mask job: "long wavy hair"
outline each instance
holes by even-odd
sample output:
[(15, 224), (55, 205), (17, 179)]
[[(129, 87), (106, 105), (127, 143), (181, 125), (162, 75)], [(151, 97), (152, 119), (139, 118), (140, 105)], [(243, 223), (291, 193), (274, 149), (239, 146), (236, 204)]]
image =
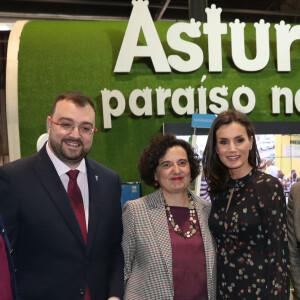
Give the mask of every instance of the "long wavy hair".
[(223, 125), (227, 125), (235, 122), (240, 124), (246, 129), (247, 135), (249, 139), (253, 136), (253, 143), (252, 148), (249, 153), (248, 161), (252, 168), (257, 169), (260, 162), (260, 158), (256, 143), (254, 130), (253, 126), (251, 122), (248, 118), (246, 114), (240, 112), (235, 110), (228, 110), (220, 113), (214, 121), (210, 129), (206, 146), (204, 151), (202, 160), (205, 177), (208, 184), (208, 191), (210, 195), (214, 195), (223, 192), (229, 188), (229, 171), (227, 167), (222, 163), (216, 151), (216, 133), (219, 128)]

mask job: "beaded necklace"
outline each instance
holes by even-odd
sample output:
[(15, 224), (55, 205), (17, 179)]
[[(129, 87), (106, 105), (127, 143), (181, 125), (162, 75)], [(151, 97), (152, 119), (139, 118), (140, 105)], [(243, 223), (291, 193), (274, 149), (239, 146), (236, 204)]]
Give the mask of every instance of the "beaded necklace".
[(165, 204), (165, 208), (167, 216), (167, 218), (176, 233), (185, 238), (189, 238), (193, 236), (196, 232), (196, 221), (197, 223), (196, 217), (196, 213), (194, 203), (194, 202), (189, 194), (188, 198), (189, 200), (189, 207), (188, 205), (189, 210), (190, 218), (189, 217), (190, 223), (189, 229), (187, 232), (183, 232), (179, 226), (174, 220), (170, 207), (168, 205), (164, 199)]

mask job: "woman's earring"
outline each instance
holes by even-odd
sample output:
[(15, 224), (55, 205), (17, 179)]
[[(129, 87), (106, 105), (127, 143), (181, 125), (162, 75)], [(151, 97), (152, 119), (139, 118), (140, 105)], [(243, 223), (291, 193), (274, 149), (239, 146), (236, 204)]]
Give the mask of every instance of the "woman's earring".
[(155, 185), (153, 186), (157, 188), (159, 185), (158, 181), (156, 180), (155, 180), (153, 185)]

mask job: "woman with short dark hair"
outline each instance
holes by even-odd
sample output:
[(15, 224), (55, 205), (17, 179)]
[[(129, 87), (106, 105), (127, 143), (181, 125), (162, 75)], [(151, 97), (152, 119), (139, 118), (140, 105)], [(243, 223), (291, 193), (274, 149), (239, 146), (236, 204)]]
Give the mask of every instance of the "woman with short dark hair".
[(154, 193), (133, 201), (129, 201), (124, 205), (123, 216), (124, 233), (123, 238), (123, 247), (125, 262), (125, 300), (147, 300), (151, 299), (166, 300), (198, 300), (215, 299), (215, 277), (216, 273), (214, 241), (209, 231), (207, 221), (210, 209), (210, 203), (194, 195), (188, 187), (191, 182), (198, 176), (200, 159), (188, 142), (176, 138), (174, 135), (156, 135), (145, 149), (140, 158), (138, 167), (141, 177), (146, 184), (153, 186), (157, 189)]

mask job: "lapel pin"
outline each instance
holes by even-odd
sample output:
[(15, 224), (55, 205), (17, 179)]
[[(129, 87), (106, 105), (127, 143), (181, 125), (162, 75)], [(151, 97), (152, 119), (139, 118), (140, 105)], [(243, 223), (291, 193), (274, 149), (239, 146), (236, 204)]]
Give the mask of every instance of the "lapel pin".
[(97, 182), (98, 180), (98, 175), (95, 175), (95, 178)]

